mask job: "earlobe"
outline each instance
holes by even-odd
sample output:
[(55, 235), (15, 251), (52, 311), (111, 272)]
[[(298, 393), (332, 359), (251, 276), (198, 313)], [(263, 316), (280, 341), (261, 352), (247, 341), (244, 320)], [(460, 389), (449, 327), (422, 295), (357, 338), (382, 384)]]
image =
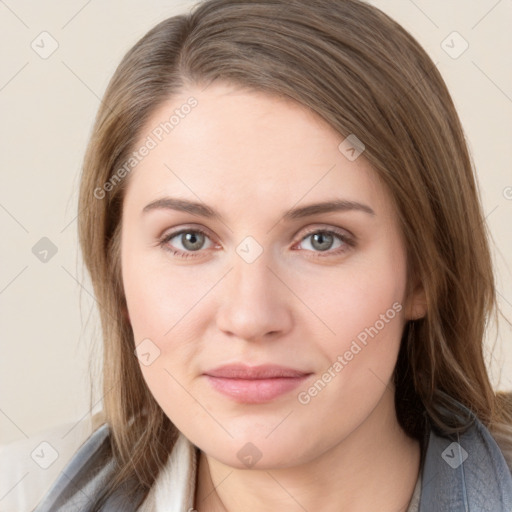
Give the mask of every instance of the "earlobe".
[(408, 322), (408, 320), (417, 320), (424, 317), (427, 312), (427, 306), (426, 295), (423, 287), (421, 283), (416, 286), (416, 287), (413, 293), (409, 298), (407, 302), (405, 313), (405, 318)]
[(127, 309), (125, 308), (123, 308), (122, 313), (124, 317), (131, 326), (130, 320), (130, 317)]

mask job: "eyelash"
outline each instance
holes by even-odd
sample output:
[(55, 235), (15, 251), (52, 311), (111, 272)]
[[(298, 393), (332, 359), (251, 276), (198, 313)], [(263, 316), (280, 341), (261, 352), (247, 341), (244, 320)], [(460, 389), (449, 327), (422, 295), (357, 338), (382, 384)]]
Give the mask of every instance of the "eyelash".
[[(352, 239), (345, 234), (339, 231), (330, 229), (313, 229), (305, 234), (300, 240), (299, 242), (301, 242), (311, 235), (319, 233), (333, 235), (341, 240), (346, 245), (333, 251), (329, 250), (324, 252), (318, 251), (313, 251), (318, 255), (315, 257), (327, 257), (340, 255), (348, 251), (356, 245), (353, 239)], [(209, 238), (210, 238), (207, 232), (199, 228), (191, 228), (187, 229), (183, 229), (165, 235), (159, 240), (158, 245), (173, 255), (184, 259), (192, 257), (192, 258), (200, 256), (201, 250), (195, 251), (185, 252), (171, 248), (167, 245), (170, 240), (183, 233), (200, 233)]]

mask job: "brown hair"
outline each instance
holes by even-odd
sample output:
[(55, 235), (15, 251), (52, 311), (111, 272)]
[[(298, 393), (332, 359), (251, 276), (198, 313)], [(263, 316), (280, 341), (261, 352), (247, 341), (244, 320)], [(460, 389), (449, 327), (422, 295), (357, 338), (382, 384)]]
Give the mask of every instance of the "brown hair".
[(189, 14), (168, 18), (149, 31), (124, 57), (109, 84), (98, 113), (84, 162), (79, 201), (79, 240), (99, 303), (104, 341), (103, 391), (105, 416), (111, 430), (111, 447), (117, 470), (102, 498), (132, 480), (143, 499), (171, 451), (178, 432), (153, 398), (142, 377), (134, 351), (133, 333), (128, 321), (120, 269), (120, 223), (124, 190), (129, 179), (122, 180), (100, 200), (93, 192), (108, 182), (126, 161), (148, 119), (159, 106), (189, 84), (206, 84), (219, 80), (296, 101), (318, 114), (343, 136), (354, 134), (364, 143), (367, 158), (392, 195), (406, 242), (408, 261), (408, 293), (416, 280), (424, 287), (428, 311), (426, 317), (406, 324), (395, 372), (397, 416), (403, 429), (418, 440), (424, 432), (424, 412), (442, 431), (453, 432), (466, 428), (443, 414), (443, 407), (453, 407), (446, 395), (464, 404), (491, 430), (512, 466), (511, 416), (505, 409), (505, 400), (492, 389), (483, 355), (483, 340), (488, 319), (497, 317), (496, 291), (486, 228), (472, 165), (458, 116), (442, 77), (428, 55), (408, 32), (378, 9), (358, 0), (205, 0)]

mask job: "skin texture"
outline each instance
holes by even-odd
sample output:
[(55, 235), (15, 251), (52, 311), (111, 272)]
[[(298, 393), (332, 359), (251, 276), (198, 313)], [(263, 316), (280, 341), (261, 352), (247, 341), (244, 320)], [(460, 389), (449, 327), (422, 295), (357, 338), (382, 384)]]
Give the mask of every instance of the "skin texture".
[[(123, 281), (136, 345), (147, 339), (155, 358), (150, 365), (140, 364), (145, 382), (168, 417), (190, 441), (201, 449), (195, 501), (196, 510), (260, 511), (283, 510), (406, 511), (419, 472), (419, 444), (406, 436), (396, 421), (392, 377), (405, 321), (425, 315), (423, 290), (406, 299), (406, 251), (391, 198), (363, 154), (351, 162), (337, 147), (345, 139), (314, 113), (293, 102), (217, 82), (206, 88), (190, 87), (160, 107), (139, 134), (141, 143), (192, 95), (198, 103), (139, 163), (130, 176), (123, 207), (121, 252)], [(312, 373), (297, 389), (262, 404), (240, 403), (214, 390), (202, 372), (237, 361), (252, 365), (273, 363)], [(283, 220), (285, 210), (334, 199), (357, 201), (371, 207), (376, 215), (356, 210), (325, 213), (292, 220)], [(164, 208), (141, 213), (148, 203), (167, 196), (205, 203), (221, 213), (222, 221)], [(332, 367), (367, 327), (383, 325), (339, 371)], [(202, 228), (208, 233), (203, 242), (189, 243), (180, 235), (160, 246), (160, 238), (184, 228)], [(237, 253), (237, 246), (250, 235), (264, 251), (250, 264)], [(299, 402), (298, 393), (305, 392), (331, 367), (331, 381), (306, 403)], [(315, 244), (312, 232), (336, 229), (355, 243), (353, 247), (337, 238)], [(250, 441), (262, 456), (251, 468), (236, 455)], [(196, 254), (184, 260), (165, 248)], [(383, 314), (388, 321), (376, 324)]]

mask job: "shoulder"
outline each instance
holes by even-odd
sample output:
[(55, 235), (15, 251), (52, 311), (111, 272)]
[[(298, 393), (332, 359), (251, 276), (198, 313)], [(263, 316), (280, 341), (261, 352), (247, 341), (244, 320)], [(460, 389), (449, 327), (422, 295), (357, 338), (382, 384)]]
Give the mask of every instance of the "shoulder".
[(492, 433), (504, 456), (511, 474), (512, 472), (512, 392), (508, 391), (498, 391), (496, 395), (498, 406), (502, 411), (502, 421), (494, 425)]
[(95, 430), (90, 436), (80, 447), (65, 467), (37, 507), (33, 512), (70, 511), (76, 510), (85, 511), (89, 510), (93, 498), (104, 482), (111, 474), (114, 468), (111, 452), (109, 425), (105, 423)]
[(455, 512), (468, 510), (493, 510), (493, 512), (509, 512), (512, 508), (512, 476), (504, 455), (491, 433), (475, 415), (461, 404), (458, 404), (462, 413), (468, 418), (468, 426), (463, 433), (446, 434), (432, 427), (429, 431), (424, 461), (421, 496), (421, 503), (429, 510), (449, 510)]
[[(117, 469), (112, 453), (112, 434), (108, 424), (104, 423), (91, 434), (75, 453), (33, 512), (96, 512), (95, 502), (110, 480), (115, 477)], [(179, 504), (176, 510), (187, 509), (192, 507), (182, 508), (181, 503), (190, 501), (192, 489), (195, 482), (196, 454), (195, 447), (180, 433), (171, 453), (167, 464), (160, 473), (150, 492), (150, 496), (144, 502), (143, 510), (153, 510), (150, 503), (167, 503), (169, 499)], [(137, 503), (139, 502), (128, 489), (133, 490), (133, 486), (126, 482), (101, 505), (101, 512), (116, 512), (120, 510), (124, 512), (134, 512), (141, 509)], [(144, 498), (142, 491), (137, 490), (136, 494), (141, 493), (141, 502)]]

